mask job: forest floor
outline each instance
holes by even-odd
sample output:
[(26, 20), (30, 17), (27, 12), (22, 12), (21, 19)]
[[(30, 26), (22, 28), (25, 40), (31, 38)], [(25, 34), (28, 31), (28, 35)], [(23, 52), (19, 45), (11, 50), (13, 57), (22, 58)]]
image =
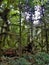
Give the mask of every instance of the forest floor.
[(44, 52), (39, 52), (35, 54), (28, 53), (27, 55), (26, 53), (24, 54), (20, 57), (19, 56), (9, 57), (5, 56), (7, 57), (3, 56), (0, 58), (3, 60), (0, 61), (0, 65), (49, 65), (49, 54)]
[(34, 63), (33, 57), (31, 57), (29, 58), (30, 55), (25, 55), (21, 57), (15, 57), (17, 56), (13, 57), (7, 57), (3, 56), (1, 57), (2, 61), (1, 60), (0, 65), (19, 65), (20, 62), (20, 65), (32, 65), (30, 64)]

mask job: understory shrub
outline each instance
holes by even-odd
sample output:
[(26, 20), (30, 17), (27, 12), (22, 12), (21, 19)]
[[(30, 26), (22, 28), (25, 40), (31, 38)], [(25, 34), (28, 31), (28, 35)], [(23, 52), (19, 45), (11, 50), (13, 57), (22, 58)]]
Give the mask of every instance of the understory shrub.
[(49, 54), (45, 53), (46, 52), (41, 52), (39, 53), (38, 53), (35, 55), (34, 56), (36, 63), (34, 64), (39, 65), (49, 65)]

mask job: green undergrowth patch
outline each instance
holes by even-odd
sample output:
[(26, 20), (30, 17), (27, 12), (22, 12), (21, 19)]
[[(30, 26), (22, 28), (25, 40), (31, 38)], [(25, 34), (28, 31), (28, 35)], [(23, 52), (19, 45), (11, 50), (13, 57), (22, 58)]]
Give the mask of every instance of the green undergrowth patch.
[(6, 65), (4, 64), (9, 65), (49, 65), (49, 54), (44, 52), (41, 52), (37, 53), (35, 55), (31, 54), (27, 54), (29, 55), (25, 54), (21, 57), (15, 59), (11, 58), (11, 59), (8, 57), (6, 57), (7, 59), (5, 63), (1, 62), (1, 65)]

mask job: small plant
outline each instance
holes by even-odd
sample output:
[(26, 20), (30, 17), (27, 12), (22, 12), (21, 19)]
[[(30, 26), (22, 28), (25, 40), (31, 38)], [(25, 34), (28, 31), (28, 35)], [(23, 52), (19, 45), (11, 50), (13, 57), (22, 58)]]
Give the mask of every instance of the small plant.
[(23, 58), (19, 58), (17, 61), (17, 65), (31, 65), (31, 63), (27, 61), (27, 60)]
[(18, 58), (20, 59), (13, 60), (9, 60), (9, 65), (31, 65), (31, 63), (27, 61), (27, 60), (23, 58)]
[(44, 65), (49, 64), (49, 54), (48, 54), (44, 52), (39, 52), (41, 53), (36, 54), (34, 57), (36, 61), (36, 65)]

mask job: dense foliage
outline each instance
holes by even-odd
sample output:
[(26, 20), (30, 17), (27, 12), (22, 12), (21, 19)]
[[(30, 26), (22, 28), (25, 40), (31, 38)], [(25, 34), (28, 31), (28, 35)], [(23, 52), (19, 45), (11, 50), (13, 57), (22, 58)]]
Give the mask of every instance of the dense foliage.
[[(9, 60), (9, 65), (14, 65), (12, 64), (17, 65), (29, 65), (33, 64), (33, 60), (35, 64), (33, 65), (42, 65), (40, 64), (44, 65), (49, 64), (49, 55), (46, 53), (44, 52), (47, 52), (49, 53), (49, 0), (0, 0), (0, 53), (1, 51), (0, 55), (1, 57), (3, 53), (4, 56), (4, 51), (5, 53), (7, 49), (14, 49), (16, 50), (16, 54), (19, 54), (17, 55), (22, 56), (24, 53), (23, 59), (22, 57), (16, 60)], [(31, 53), (32, 54), (36, 54), (33, 56), (34, 55), (30, 55), (32, 56), (28, 55), (30, 56), (26, 55), (25, 57), (25, 53), (28, 53), (29, 54), (30, 52), (28, 52), (31, 48)], [(39, 20), (39, 25), (38, 23), (37, 25), (38, 21), (35, 20)], [(40, 17), (36, 14), (38, 14), (42, 17)], [(32, 23), (35, 22), (35, 25)], [(29, 46), (27, 45), (32, 44)], [(37, 52), (41, 52), (40, 53), (39, 53)], [(45, 53), (41, 53), (42, 52), (43, 52)]]

